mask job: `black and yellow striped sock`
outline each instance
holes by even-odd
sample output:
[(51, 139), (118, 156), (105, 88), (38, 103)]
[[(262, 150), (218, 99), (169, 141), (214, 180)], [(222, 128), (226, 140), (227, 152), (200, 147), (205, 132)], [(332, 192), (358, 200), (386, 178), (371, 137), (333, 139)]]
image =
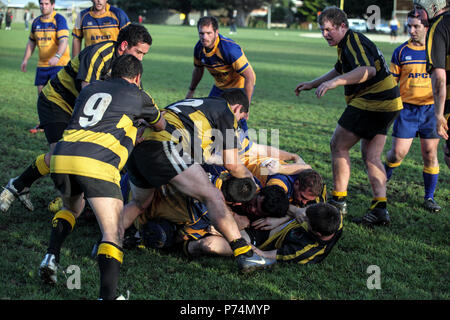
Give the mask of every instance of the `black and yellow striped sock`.
[(102, 241), (98, 248), (97, 258), (100, 272), (100, 299), (105, 300), (112, 300), (116, 298), (116, 293), (118, 284), (120, 269), (121, 265), (123, 261), (123, 252), (122, 248), (115, 244), (111, 242), (106, 242)]
[(76, 221), (74, 215), (68, 210), (61, 210), (57, 212), (52, 220), (52, 229), (50, 239), (50, 243), (47, 252), (55, 255), (56, 262), (59, 262), (59, 258), (61, 247), (66, 238), (72, 231)]
[(17, 191), (21, 191), (26, 187), (30, 188), (33, 183), (40, 178), (50, 173), (50, 168), (46, 165), (45, 160), (45, 154), (40, 154), (35, 160), (14, 182), (13, 184)]
[(347, 195), (347, 191), (337, 191), (333, 190), (332, 193), (332, 198), (333, 200), (341, 202), (346, 200)]
[(238, 239), (234, 240), (229, 243), (235, 257), (244, 254), (248, 256), (251, 256), (253, 253), (252, 248), (243, 237)]
[(373, 208), (377, 208), (386, 209), (387, 207), (387, 198), (385, 197), (374, 197), (371, 203), (370, 210), (375, 209)]

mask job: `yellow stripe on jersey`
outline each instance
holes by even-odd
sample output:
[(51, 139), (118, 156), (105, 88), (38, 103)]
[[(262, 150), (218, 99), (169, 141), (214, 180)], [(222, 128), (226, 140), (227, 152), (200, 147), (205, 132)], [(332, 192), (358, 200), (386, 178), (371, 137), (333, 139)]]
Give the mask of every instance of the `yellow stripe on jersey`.
[(120, 179), (121, 181), (120, 171), (114, 166), (104, 162), (87, 157), (75, 156), (53, 155), (51, 159), (51, 173), (59, 173), (79, 175), (102, 180), (114, 183), (120, 187)]
[(113, 57), (114, 51), (109, 54), (103, 59), (102, 60), (101, 64), (100, 64), (96, 74), (96, 79), (100, 79), (101, 73), (102, 69), (103, 70), (105, 62), (105, 60), (107, 61), (111, 59)]
[[(368, 59), (364, 49), (359, 38), (358, 34), (356, 33), (354, 33), (354, 38), (357, 44), (359, 50), (366, 66), (370, 66), (370, 63)], [(352, 47), (350, 43), (350, 36), (348, 41), (349, 43), (351, 49)], [(355, 54), (355, 59), (357, 62), (357, 57)]]
[[(116, 154), (120, 158), (120, 162), (117, 169), (121, 170), (124, 166), (128, 158), (128, 149), (119, 143), (121, 142), (115, 138), (112, 134), (108, 133), (98, 132), (94, 132), (86, 130), (66, 130), (62, 140), (68, 142), (81, 142), (92, 143), (103, 147), (111, 151)], [(135, 127), (134, 129), (135, 133), (136, 131)]]
[[(316, 256), (321, 255), (325, 252), (326, 246), (324, 246), (324, 248), (320, 250), (315, 254), (305, 259), (298, 262), (298, 264), (306, 264), (315, 258)], [(295, 257), (301, 254), (303, 253), (298, 253), (300, 254), (296, 254)], [(315, 247), (319, 244), (315, 244), (317, 245), (313, 247)]]
[(135, 145), (135, 143), (137, 135), (137, 128), (133, 125), (133, 121), (126, 115), (123, 115), (121, 119), (117, 125), (116, 124), (116, 128), (123, 129), (124, 129), (125, 132), (127, 137), (128, 137), (133, 141), (133, 145)]
[(301, 225), (295, 220), (291, 222), (285, 227), (268, 238), (264, 243), (257, 247), (262, 250), (263, 250), (271, 243), (277, 239), (276, 243), (275, 244), (275, 248), (280, 248), (284, 239), (289, 231), (300, 226), (304, 226), (305, 228), (307, 225), (306, 221)]
[[(197, 136), (201, 141), (201, 147), (203, 154), (205, 162), (211, 157), (211, 145), (213, 144), (212, 135), (212, 129), (211, 125), (205, 115), (199, 110), (189, 114), (190, 119), (193, 121), (194, 125), (197, 130), (198, 136)], [(225, 137), (222, 138), (225, 139)]]
[[(53, 86), (51, 86), (49, 82), (43, 89), (43, 93), (48, 100), (58, 105), (63, 110), (71, 115), (73, 111), (73, 107), (69, 105), (61, 95), (54, 90)], [(62, 69), (57, 75), (57, 76), (60, 80), (61, 83), (63, 83), (62, 79), (64, 79), (63, 77), (59, 77), (61, 76), (64, 69)], [(71, 86), (68, 87), (71, 88)]]
[(429, 62), (431, 65), (435, 65), (434, 64), (432, 60), (432, 56), (431, 51), (432, 51), (433, 41), (434, 35), (436, 28), (439, 24), (443, 18), (445, 16), (441, 16), (436, 22), (434, 22), (430, 30), (429, 31), (428, 37), (429, 41), (427, 41), (427, 49)]
[(288, 191), (288, 187), (286, 185), (282, 180), (273, 178), (272, 179), (271, 178), (267, 184), (267, 186), (270, 186), (274, 185), (282, 187), (285, 192), (287, 193)]
[[(114, 45), (114, 42), (108, 42), (108, 43), (99, 48), (92, 58), (91, 63), (88, 70), (87, 75), (84, 81), (89, 82), (91, 81), (93, 70), (95, 63), (99, 57), (100, 53), (101, 53), (105, 50)], [(108, 55), (108, 57), (113, 57), (110, 55)], [(99, 70), (101, 70), (100, 67)]]

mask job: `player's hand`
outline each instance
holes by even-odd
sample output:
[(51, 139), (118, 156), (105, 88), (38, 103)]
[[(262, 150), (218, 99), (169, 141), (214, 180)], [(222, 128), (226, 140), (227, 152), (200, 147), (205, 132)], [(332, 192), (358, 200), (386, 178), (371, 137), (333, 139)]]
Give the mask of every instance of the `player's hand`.
[(450, 139), (449, 138), (448, 133), (447, 133), (449, 129), (447, 120), (445, 118), (442, 114), (441, 116), (437, 117), (436, 122), (436, 126), (437, 132), (439, 135), (440, 136), (446, 140)]
[(22, 72), (27, 72), (27, 61), (23, 61), (21, 65), (21, 68)]
[(60, 59), (55, 56), (51, 58), (50, 59), (48, 62), (50, 66), (56, 66), (58, 64), (59, 60)]
[(307, 91), (313, 89), (313, 87), (311, 83), (309, 82), (302, 82), (298, 84), (295, 90), (295, 93), (297, 97), (301, 92), (302, 91)]
[(325, 93), (329, 90), (336, 88), (337, 86), (336, 82), (331, 80), (332, 81), (326, 81), (321, 84), (317, 89), (315, 93), (318, 99), (325, 95)]
[(193, 98), (195, 90), (191, 90), (189, 89), (186, 95), (185, 99), (189, 99)]

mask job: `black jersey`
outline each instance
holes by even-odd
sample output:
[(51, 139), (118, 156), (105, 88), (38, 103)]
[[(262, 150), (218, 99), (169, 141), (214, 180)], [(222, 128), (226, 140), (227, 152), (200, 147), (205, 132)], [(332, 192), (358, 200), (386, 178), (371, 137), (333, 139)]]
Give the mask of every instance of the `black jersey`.
[(239, 142), (237, 130), (238, 126), (237, 121), (226, 100), (221, 98), (210, 97), (212, 98), (203, 98), (182, 100), (165, 107), (166, 112), (164, 116), (168, 124), (165, 131), (159, 132), (153, 132), (149, 129), (144, 135), (145, 140), (182, 142), (184, 150), (190, 152), (190, 157), (200, 164), (209, 158), (211, 154), (230, 149), (239, 148)]
[(277, 262), (295, 262), (299, 264), (318, 263), (325, 259), (339, 239), (341, 237), (343, 229), (343, 217), (341, 214), (340, 221), (341, 219), (340, 226), (331, 239), (325, 241), (320, 239), (311, 232), (307, 223), (305, 222), (301, 224), (294, 219), (286, 223), (284, 227), (281, 230), (270, 236), (266, 234), (266, 239), (259, 239), (259, 243), (256, 244), (259, 249), (264, 250), (277, 250), (276, 256)]
[(373, 66), (376, 70), (376, 75), (370, 79), (362, 83), (349, 85), (345, 85), (345, 97), (347, 105), (361, 109), (370, 111), (387, 112), (400, 110), (403, 108), (399, 90), (397, 83), (390, 72), (388, 67), (382, 54), (375, 44), (362, 34), (348, 30), (345, 36), (338, 45), (338, 60), (335, 66), (335, 70), (341, 74), (349, 72), (361, 66)]
[(441, 68), (446, 70), (446, 78), (447, 92), (444, 115), (450, 115), (450, 12), (448, 11), (433, 19), (427, 35), (427, 43), (426, 47), (427, 55), (427, 71), (430, 72), (435, 68)]
[(118, 56), (116, 48), (117, 43), (114, 41), (106, 41), (87, 47), (81, 51), (79, 55), (71, 59), (67, 65), (57, 73), (57, 75), (44, 87), (42, 92), (47, 99), (57, 105), (67, 113), (72, 114), (75, 101), (81, 90), (81, 83), (84, 81), (90, 83), (96, 80), (105, 80), (110, 74), (113, 62)]
[(81, 92), (76, 102), (74, 112), (61, 140), (57, 144), (51, 162), (51, 172), (80, 175), (100, 179), (119, 184), (120, 180), (119, 172), (124, 166), (135, 143), (137, 132), (136, 119), (142, 118), (153, 124), (159, 120), (161, 115), (150, 96), (135, 85), (121, 79), (112, 79), (108, 80), (95, 82), (85, 87)]

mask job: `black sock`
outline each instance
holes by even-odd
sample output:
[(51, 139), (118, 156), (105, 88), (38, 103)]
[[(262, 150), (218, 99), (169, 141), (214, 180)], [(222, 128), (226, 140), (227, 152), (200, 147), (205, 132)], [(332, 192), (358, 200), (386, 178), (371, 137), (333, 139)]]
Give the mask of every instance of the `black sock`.
[(32, 163), (14, 182), (13, 184), (16, 189), (18, 192), (22, 191), (26, 187), (30, 188), (33, 183), (43, 176), (39, 170), (35, 162)]
[(54, 254), (56, 262), (59, 263), (59, 259), (61, 247), (67, 236), (71, 233), (72, 229), (72, 225), (64, 219), (58, 218), (53, 220), (53, 225), (51, 234), (50, 239), (50, 243), (46, 253)]
[(252, 251), (251, 247), (244, 238), (240, 238), (229, 242), (229, 243), (235, 257), (242, 254), (246, 254), (247, 256), (251, 256), (253, 253), (253, 249)]
[(123, 257), (123, 252), (121, 248), (114, 244), (109, 242), (101, 242), (100, 244), (97, 258), (100, 272), (100, 299), (107, 300), (114, 300), (117, 296), (116, 292), (118, 284), (120, 269)]

